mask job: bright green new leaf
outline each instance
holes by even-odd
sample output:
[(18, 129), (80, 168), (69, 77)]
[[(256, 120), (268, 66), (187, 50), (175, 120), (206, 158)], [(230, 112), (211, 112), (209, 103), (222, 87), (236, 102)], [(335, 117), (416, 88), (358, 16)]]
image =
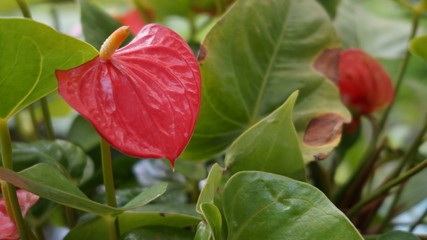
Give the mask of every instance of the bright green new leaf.
[(115, 208), (95, 202), (91, 200), (63, 175), (55, 168), (47, 164), (41, 163), (18, 173), (12, 171), (4, 168), (0, 168), (0, 179), (9, 182), (15, 186), (34, 193), (39, 196), (60, 204), (84, 211), (104, 216), (116, 215), (124, 211), (140, 207), (162, 194), (166, 191), (166, 186), (163, 184), (156, 185), (148, 189), (136, 197), (136, 200), (132, 200), (130, 204), (123, 208)]
[(55, 77), (55, 70), (60, 69), (69, 69), (75, 67), (88, 61), (95, 57), (98, 53), (93, 47), (84, 42), (66, 35), (57, 32), (53, 29), (45, 25), (29, 19), (11, 19), (0, 19), (0, 51), (2, 55), (0, 59), (0, 119), (7, 119), (28, 105), (54, 91), (57, 87), (57, 81)]
[(426, 61), (427, 61), (427, 35), (423, 35), (425, 36), (418, 37), (413, 39), (410, 43), (409, 48), (412, 53), (422, 58)]
[(213, 233), (213, 240), (221, 240), (222, 238), (221, 232), (222, 226), (222, 219), (220, 211), (214, 204), (210, 203), (203, 203), (201, 206), (204, 218), (207, 222), (209, 226)]
[(218, 193), (220, 185), (223, 179), (223, 175), (224, 169), (221, 167), (216, 163), (211, 167), (211, 169), (206, 182), (199, 196), (199, 198), (196, 206), (196, 210), (199, 214), (203, 215), (203, 212), (201, 208), (201, 205), (205, 203), (214, 203), (214, 199), (216, 194)]
[(246, 170), (252, 170), (268, 172), (283, 175), (298, 180), (305, 181), (305, 165), (300, 149), (298, 137), (292, 121), (292, 112), (298, 93), (294, 92), (285, 103), (268, 116), (255, 124), (236, 139), (227, 151), (225, 161), (226, 167), (231, 174)]
[(196, 234), (194, 240), (210, 240), (212, 235), (212, 232), (209, 226), (203, 221), (202, 221), (198, 224)]
[(228, 227), (228, 240), (266, 239), (273, 240), (344, 240), (359, 240), (363, 239), (345, 215), (332, 204), (323, 193), (311, 185), (278, 175), (260, 172), (239, 172), (230, 178), (224, 188), (222, 198), (223, 211)]
[(202, 43), (198, 58), (201, 65), (201, 72), (203, 80), (201, 110), (194, 134), (182, 157), (194, 160), (209, 159), (223, 152), (239, 135), (280, 106), (294, 91), (299, 90), (300, 94), (295, 106), (293, 118), (301, 144), (301, 148), (305, 162), (326, 156), (340, 141), (340, 128), (342, 123), (349, 120), (350, 114), (341, 102), (337, 88), (334, 83), (315, 70), (313, 66), (316, 59), (325, 49), (338, 47), (338, 41), (329, 17), (322, 7), (313, 0), (238, 0), (226, 13), (211, 30)]

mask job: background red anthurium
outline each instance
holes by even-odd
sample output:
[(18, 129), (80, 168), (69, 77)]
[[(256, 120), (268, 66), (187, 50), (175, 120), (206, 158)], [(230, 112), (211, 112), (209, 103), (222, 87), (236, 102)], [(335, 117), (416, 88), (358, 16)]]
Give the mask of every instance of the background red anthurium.
[(389, 105), (394, 100), (394, 89), (390, 77), (378, 61), (363, 51), (355, 49), (349, 49), (341, 52), (339, 66), (339, 88), (343, 102), (352, 110), (354, 115), (368, 115)]
[(172, 163), (181, 153), (190, 139), (199, 113), (201, 80), (198, 63), (190, 48), (180, 36), (166, 27), (154, 24), (149, 24), (144, 27), (128, 45), (118, 50), (115, 50), (129, 34), (129, 27), (120, 28), (110, 36), (102, 48), (98, 57), (78, 67), (64, 71), (60, 70), (56, 71), (59, 87), (59, 93), (72, 107), (91, 122), (102, 137), (114, 147), (126, 154), (142, 158), (168, 158)]

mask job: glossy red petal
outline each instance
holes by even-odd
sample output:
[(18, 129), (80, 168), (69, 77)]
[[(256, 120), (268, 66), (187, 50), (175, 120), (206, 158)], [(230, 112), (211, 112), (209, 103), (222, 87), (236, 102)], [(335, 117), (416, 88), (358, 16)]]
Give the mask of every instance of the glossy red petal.
[(339, 81), (339, 88), (343, 102), (358, 114), (366, 115), (378, 110), (390, 104), (394, 98), (394, 89), (390, 77), (378, 61), (373, 58), (363, 51), (354, 49), (342, 51), (340, 56), (339, 71), (340, 78)]
[(151, 24), (145, 26), (134, 39), (131, 43), (115, 52), (109, 60), (102, 60), (98, 57), (74, 69), (55, 72), (59, 83), (59, 93), (69, 104), (92, 123), (96, 129), (112, 146), (126, 154), (142, 158), (166, 158), (173, 162), (181, 153), (189, 141), (193, 131), (199, 111), (201, 82), (198, 64), (191, 50), (183, 39), (173, 31), (160, 25)]

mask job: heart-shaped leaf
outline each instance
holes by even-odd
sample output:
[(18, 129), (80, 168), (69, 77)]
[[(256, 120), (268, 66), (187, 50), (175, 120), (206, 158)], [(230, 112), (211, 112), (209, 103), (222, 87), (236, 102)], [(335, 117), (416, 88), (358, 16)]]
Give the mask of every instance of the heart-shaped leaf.
[(291, 240), (359, 240), (363, 239), (345, 215), (332, 204), (323, 193), (311, 185), (278, 175), (260, 172), (239, 172), (230, 178), (224, 188), (222, 198), (223, 211), (228, 227), (228, 239), (233, 240), (259, 239), (280, 240), (284, 239)]
[[(333, 82), (314, 70), (314, 62), (324, 49), (338, 47), (338, 41), (329, 17), (319, 4), (312, 0), (237, 0), (211, 30), (203, 41), (198, 56), (203, 77), (202, 106), (194, 135), (182, 157), (197, 160), (211, 158), (221, 153), (242, 133), (254, 124), (280, 106), (294, 91), (299, 90), (300, 94), (294, 110), (293, 119), (300, 140), (303, 157), (306, 162), (314, 160), (316, 155), (326, 156), (338, 143), (341, 135), (340, 131), (342, 122), (349, 120), (350, 114), (340, 101), (339, 92)], [(319, 140), (313, 143), (313, 139)]]
[(56, 89), (57, 85), (54, 74), (56, 69), (68, 69), (76, 66), (88, 61), (97, 55), (97, 51), (93, 47), (86, 43), (79, 40), (57, 32), (53, 29), (45, 25), (29, 19), (0, 19), (0, 51), (2, 55), (0, 59), (0, 119), (8, 119), (21, 109), (48, 94)]
[(166, 184), (159, 184), (148, 189), (136, 197), (137, 200), (133, 201), (127, 206), (123, 208), (115, 208), (92, 201), (72, 183), (55, 168), (50, 165), (41, 163), (34, 166), (23, 171), (18, 174), (10, 170), (4, 168), (0, 168), (0, 179), (9, 182), (15, 186), (34, 193), (39, 196), (60, 204), (88, 212), (105, 216), (116, 215), (124, 211), (140, 207), (162, 194), (166, 191)]
[(183, 150), (191, 137), (199, 110), (200, 98), (200, 75), (197, 62), (189, 47), (181, 37), (171, 30), (160, 25), (151, 24), (144, 27), (134, 39), (126, 46), (117, 51), (105, 60), (101, 49), (101, 56), (79, 67), (65, 71), (57, 71), (60, 94), (69, 104), (92, 123), (96, 129), (112, 146), (125, 153), (134, 156), (144, 158), (166, 158), (173, 162)]
[(268, 116), (255, 124), (235, 140), (226, 153), (225, 163), (228, 171), (232, 174), (246, 170), (253, 170), (274, 173), (286, 176), (298, 180), (305, 181), (305, 165), (300, 149), (298, 137), (292, 121), (292, 110), (298, 95), (296, 91), (288, 99), (285, 103)]

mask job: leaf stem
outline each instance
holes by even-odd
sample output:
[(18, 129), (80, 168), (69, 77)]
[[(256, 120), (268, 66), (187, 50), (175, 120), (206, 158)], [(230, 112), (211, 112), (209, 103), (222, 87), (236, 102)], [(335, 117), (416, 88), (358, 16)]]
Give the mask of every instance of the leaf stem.
[[(107, 202), (108, 206), (117, 207), (117, 203), (115, 194), (115, 190), (113, 172), (111, 154), (111, 149), (109, 144), (101, 137), (101, 149), (102, 167), (103, 177)], [(110, 233), (110, 239), (115, 240), (119, 238), (118, 225), (117, 218), (113, 218), (112, 220), (108, 219), (107, 220), (110, 226), (109, 229)]]
[(54, 139), (55, 141), (55, 136), (52, 124), (51, 116), (50, 113), (47, 100), (46, 97), (44, 97), (40, 99), (40, 100), (45, 126), (48, 139), (53, 141)]
[(382, 186), (372, 193), (354, 205), (348, 212), (348, 216), (352, 216), (356, 214), (358, 210), (359, 210), (364, 206), (369, 203), (381, 196), (388, 191), (393, 187), (403, 182), (409, 178), (413, 176), (422, 170), (426, 167), (427, 167), (427, 159), (426, 159), (420, 163), (406, 172), (400, 176), (390, 181), (386, 184)]
[[(9, 183), (3, 181), (2, 185), (2, 189), (8, 215), (16, 224), (18, 228), (22, 240), (27, 240), (28, 238), (27, 233), (25, 227), (25, 223), (22, 215), (17, 196), (15, 187)], [(12, 154), (12, 150), (11, 139), (9, 129), (7, 124), (7, 120), (0, 119), (0, 137), (2, 161), (2, 166), (8, 169), (13, 170)]]
[(29, 7), (26, 1), (24, 0), (16, 0), (17, 4), (18, 4), (21, 11), (24, 17), (27, 18), (31, 19), (32, 17), (31, 13), (29, 9)]

